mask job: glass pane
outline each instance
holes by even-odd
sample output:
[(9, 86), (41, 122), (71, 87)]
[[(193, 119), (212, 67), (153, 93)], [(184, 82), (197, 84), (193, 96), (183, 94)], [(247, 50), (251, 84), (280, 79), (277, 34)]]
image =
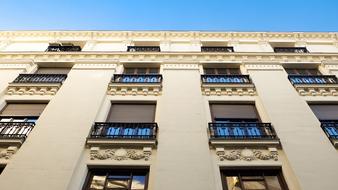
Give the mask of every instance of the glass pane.
[(229, 177), (226, 177), (226, 181), (228, 189), (229, 190), (242, 190), (242, 188), (241, 188), (239, 180), (237, 176), (233, 176)]
[(134, 74), (135, 70), (134, 68), (125, 68), (124, 71), (125, 74)]
[(113, 189), (111, 190), (116, 189), (122, 190), (126, 189), (126, 190), (128, 189), (129, 181), (131, 180), (127, 179), (107, 179), (107, 186), (106, 184), (107, 189)]
[(204, 69), (204, 74), (215, 74), (215, 73), (214, 69), (206, 68), (208, 69)]
[(150, 68), (149, 70), (149, 74), (158, 74), (159, 70), (158, 68)]
[(266, 190), (266, 186), (264, 182), (265, 181), (243, 181), (244, 188), (247, 190)]
[(104, 187), (106, 176), (100, 176), (94, 175), (91, 182), (90, 186), (90, 190), (100, 190), (104, 189)]
[(148, 69), (145, 68), (138, 68), (137, 73), (138, 74), (146, 74), (146, 70)]
[(144, 176), (133, 176), (133, 179), (131, 189), (134, 190), (143, 190), (145, 189), (145, 185), (146, 177)]
[(223, 68), (219, 68), (217, 70), (219, 75), (220, 74), (228, 74), (227, 71), (228, 70)]
[(267, 183), (267, 187), (268, 185), (269, 190), (282, 190), (282, 188), (280, 184), (277, 176), (265, 176), (266, 181)]

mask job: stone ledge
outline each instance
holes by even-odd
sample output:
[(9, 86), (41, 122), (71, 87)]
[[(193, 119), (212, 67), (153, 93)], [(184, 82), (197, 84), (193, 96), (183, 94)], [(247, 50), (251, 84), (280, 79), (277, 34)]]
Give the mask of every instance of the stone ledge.
[(149, 96), (147, 95), (157, 96), (161, 94), (162, 90), (162, 84), (158, 83), (154, 84), (148, 83), (110, 83), (108, 86), (107, 94), (110, 95), (130, 95), (134, 96), (138, 95)]
[(59, 83), (14, 83), (10, 83), (7, 89), (6, 95), (55, 95), (61, 86), (63, 84)]
[(88, 138), (86, 142), (86, 145), (90, 147), (94, 146), (98, 146), (117, 147), (122, 147), (120, 146), (129, 147), (141, 147), (146, 146), (153, 147), (153, 148), (157, 146), (157, 140), (154, 139), (152, 140), (130, 139), (106, 139), (92, 138)]
[(202, 94), (208, 96), (212, 95), (221, 96), (221, 95), (226, 96), (238, 95), (239, 96), (252, 96), (256, 95), (256, 93), (255, 86), (252, 84), (202, 84), (201, 86), (202, 90)]
[(274, 147), (276, 148), (281, 146), (280, 141), (279, 139), (264, 140), (264, 139), (245, 140), (233, 140), (215, 139), (210, 139), (209, 142), (211, 146), (216, 148), (221, 146), (226, 147)]
[(316, 84), (312, 85), (307, 84), (305, 85), (299, 84), (295, 84), (294, 86), (298, 93), (302, 96), (338, 96), (338, 84)]

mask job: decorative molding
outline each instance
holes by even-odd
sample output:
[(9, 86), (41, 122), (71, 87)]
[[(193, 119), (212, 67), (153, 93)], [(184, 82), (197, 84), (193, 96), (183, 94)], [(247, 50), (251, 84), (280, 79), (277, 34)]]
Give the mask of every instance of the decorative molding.
[(334, 70), (337, 71), (338, 69), (338, 64), (325, 64), (324, 62), (323, 66), (324, 68), (330, 71)]
[(93, 160), (114, 160), (118, 161), (125, 160), (142, 160), (148, 161), (150, 158), (151, 153), (153, 148), (149, 147), (144, 147), (143, 150), (137, 149), (126, 149), (122, 148), (116, 149), (106, 149), (102, 150), (98, 147), (91, 147), (90, 152), (90, 159)]
[(10, 83), (7, 89), (6, 95), (55, 95), (61, 86), (61, 84), (56, 84), (50, 83), (52, 84), (46, 84), (18, 83)]
[(14, 146), (10, 146), (6, 149), (2, 149), (4, 150), (0, 151), (0, 159), (4, 159), (3, 158), (7, 160), (11, 158), (14, 153), (15, 155), (16, 151), (17, 153), (18, 147)]
[(150, 38), (157, 40), (167, 40), (184, 39), (191, 40), (214, 39), (235, 40), (235, 41), (248, 39), (265, 40), (269, 41), (271, 40), (290, 39), (294, 41), (316, 41), (335, 42), (337, 39), (337, 33), (333, 32), (213, 32), (191, 31), (2, 31), (0, 34), (0, 40), (22, 40), (28, 38), (32, 40), (49, 41), (70, 40), (115, 40), (113, 39), (128, 40)]
[(121, 95), (123, 96), (128, 95), (137, 96), (135, 95), (148, 96), (156, 96), (161, 95), (162, 89), (162, 85), (160, 84), (144, 84), (146, 83), (139, 84), (135, 83), (131, 84), (125, 83), (110, 83), (108, 86), (107, 94), (110, 95)]
[(77, 63), (71, 68), (74, 69), (108, 69), (115, 70), (117, 66), (117, 64), (110, 64), (94, 63)]
[(308, 85), (294, 85), (294, 86), (298, 93), (302, 96), (338, 96), (338, 85), (329, 85), (331, 84), (323, 85), (312, 85), (306, 84)]
[[(152, 52), (75, 52), (59, 52), (55, 53), (37, 52), (5, 52), (7, 53), (0, 52), (0, 62), (4, 62), (4, 60), (9, 60), (14, 59), (18, 61), (30, 59), (40, 63), (43, 62), (65, 62), (76, 63), (80, 60), (88, 59), (92, 61), (98, 60), (97, 63), (92, 63), (93, 65), (102, 63), (99, 62), (106, 61), (117, 60), (121, 62), (166, 62), (167, 67), (172, 68), (177, 68), (177, 65), (186, 64), (183, 68), (190, 69), (198, 69), (190, 63), (202, 63), (219, 61), (228, 62), (243, 62), (249, 65), (254, 62), (254, 65), (260, 65), (256, 63), (262, 63), (262, 65), (276, 65), (276, 63), (303, 63), (338, 62), (338, 53), (334, 54), (333, 53), (323, 54), (310, 53), (306, 54), (287, 54), (279, 53), (281, 54), (271, 53), (241, 53), (237, 52), (231, 53), (217, 53), (195, 52), (160, 52), (156, 53)], [(269, 69), (277, 69), (279, 68), (273, 67)], [(177, 64), (168, 64), (172, 62)], [(256, 66), (252, 66), (254, 70)]]
[(278, 152), (276, 148), (269, 148), (268, 150), (256, 149), (246, 149), (248, 148), (243, 149), (227, 150), (223, 148), (216, 148), (216, 154), (219, 158), (220, 161), (229, 160), (229, 161), (240, 160), (248, 161), (259, 160), (271, 160), (278, 161)]
[(167, 70), (169, 69), (174, 70), (178, 69), (179, 70), (199, 70), (199, 65), (197, 64), (164, 64), (163, 67), (163, 69), (167, 69)]
[(230, 84), (202, 84), (201, 89), (202, 87), (202, 94), (206, 96), (252, 96), (256, 95), (255, 85), (239, 84), (234, 85)]
[(4, 70), (17, 69), (21, 69), (27, 71), (27, 69), (33, 64), (6, 64), (0, 63), (0, 70), (6, 69)]
[(244, 64), (244, 68), (247, 70), (276, 70), (274, 71), (279, 70), (283, 71), (284, 69), (281, 65), (273, 64)]

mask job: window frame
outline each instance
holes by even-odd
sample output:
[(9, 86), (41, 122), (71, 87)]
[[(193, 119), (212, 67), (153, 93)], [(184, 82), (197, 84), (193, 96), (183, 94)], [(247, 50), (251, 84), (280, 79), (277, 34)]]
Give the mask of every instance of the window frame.
[[(288, 186), (284, 177), (283, 174), (282, 168), (277, 166), (265, 167), (248, 167), (244, 166), (242, 167), (221, 167), (220, 170), (222, 185), (223, 190), (232, 190), (228, 188), (228, 187), (226, 179), (227, 175), (225, 175), (226, 171), (230, 173), (231, 172), (232, 172), (236, 173), (240, 183), (242, 190), (247, 190), (244, 188), (243, 181), (241, 176), (241, 172), (244, 173), (252, 173), (256, 178), (257, 174), (255, 173), (263, 173), (263, 175), (257, 177), (263, 177), (264, 184), (266, 185), (266, 190), (270, 190), (269, 189), (267, 185), (267, 181), (265, 177), (264, 172), (269, 173), (274, 173), (277, 178), (282, 190), (289, 190)], [(248, 180), (247, 180), (245, 181), (250, 181)]]
[[(92, 179), (95, 174), (95, 172), (106, 173), (106, 177), (107, 175), (108, 177), (109, 172), (116, 173), (121, 172), (125, 173), (129, 172), (131, 181), (127, 190), (131, 190), (131, 186), (132, 182), (133, 172), (138, 172), (145, 173), (145, 179), (144, 190), (148, 190), (149, 176), (150, 171), (149, 167), (140, 166), (138, 167), (107, 167), (101, 166), (97, 167), (93, 166), (88, 166), (88, 169), (84, 184), (83, 185), (82, 190), (90, 190), (90, 186), (92, 181)], [(104, 184), (106, 185), (107, 183), (107, 176), (106, 178)], [(105, 185), (102, 190), (106, 190), (106, 189)]]
[[(240, 68), (203, 68), (203, 70), (204, 74), (209, 75), (242, 75), (242, 74), (240, 70)], [(207, 73), (207, 70), (212, 71), (212, 74)], [(221, 70), (225, 71), (225, 74), (223, 74), (220, 72)], [(238, 71), (238, 73), (232, 73), (232, 71)]]
[[(124, 74), (129, 75), (127, 74), (134, 75), (146, 75), (150, 74), (150, 75), (152, 74), (157, 75), (155, 74), (160, 74), (159, 71), (160, 73), (160, 69), (156, 67), (126, 67), (128, 68), (124, 68), (123, 73)], [(145, 69), (145, 73), (139, 73), (139, 70), (142, 70)], [(152, 69), (156, 69), (156, 73), (152, 73), (151, 71)], [(133, 70), (133, 72), (131, 73), (127, 73), (126, 71), (128, 70)]]
[[(254, 121), (258, 123), (262, 122), (261, 118), (256, 106), (255, 102), (220, 102), (209, 102), (209, 107), (211, 118), (211, 122), (216, 122), (216, 119), (220, 121), (224, 120), (230, 120), (230, 121), (231, 122), (254, 122), (252, 118), (216, 118), (214, 113), (213, 112), (212, 108), (211, 110), (212, 105), (218, 104), (219, 105), (249, 105), (254, 106), (255, 115), (257, 116), (256, 121)], [(231, 121), (231, 120), (235, 120), (233, 121)]]

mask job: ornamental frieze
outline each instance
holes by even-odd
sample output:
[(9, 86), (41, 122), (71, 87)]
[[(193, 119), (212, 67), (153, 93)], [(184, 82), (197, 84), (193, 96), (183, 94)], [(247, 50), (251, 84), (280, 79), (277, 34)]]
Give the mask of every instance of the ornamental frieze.
[(269, 160), (278, 161), (278, 153), (276, 149), (274, 148), (270, 148), (269, 150), (257, 149), (232, 149), (230, 150), (222, 148), (216, 148), (216, 154), (218, 157), (220, 161), (228, 160), (229, 161), (241, 160), (245, 161), (264, 160)]
[(98, 147), (92, 147), (90, 150), (90, 159), (93, 160), (114, 160), (118, 161), (127, 160), (143, 160), (148, 161), (150, 158), (151, 152), (151, 148), (145, 147), (142, 149), (127, 149), (123, 148), (115, 149), (102, 149), (102, 150)]

